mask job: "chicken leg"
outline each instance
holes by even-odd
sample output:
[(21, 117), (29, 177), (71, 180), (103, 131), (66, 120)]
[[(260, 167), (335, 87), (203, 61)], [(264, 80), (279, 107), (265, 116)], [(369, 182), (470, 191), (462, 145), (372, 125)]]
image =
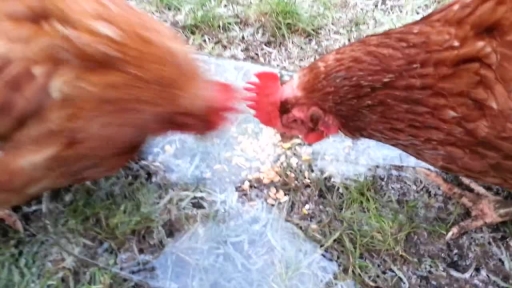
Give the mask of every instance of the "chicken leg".
[(24, 231), (22, 224), (18, 217), (12, 210), (6, 209), (0, 209), (0, 220), (4, 220), (5, 224), (20, 232)]
[(447, 182), (439, 175), (434, 172), (421, 168), (417, 168), (417, 171), (422, 174), (430, 180), (440, 186), (441, 191), (462, 204), (471, 211), (471, 218), (460, 223), (454, 226), (446, 236), (447, 241), (458, 237), (464, 233), (484, 226), (496, 224), (508, 220), (512, 220), (512, 201), (503, 199), (497, 196), (491, 194), (473, 181), (463, 177), (459, 177), (463, 183), (473, 189), (475, 193), (464, 191), (453, 185)]

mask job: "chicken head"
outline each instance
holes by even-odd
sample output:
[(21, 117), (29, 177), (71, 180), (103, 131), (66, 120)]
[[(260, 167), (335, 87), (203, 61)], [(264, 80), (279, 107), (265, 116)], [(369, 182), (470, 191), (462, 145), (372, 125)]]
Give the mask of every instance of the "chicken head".
[(324, 112), (317, 106), (310, 103), (294, 103), (294, 106), (288, 105), (287, 99), (292, 99), (299, 96), (295, 87), (295, 79), (293, 79), (281, 87), (278, 73), (264, 71), (254, 74), (259, 81), (251, 81), (247, 82), (248, 86), (244, 87), (244, 90), (253, 94), (243, 99), (249, 102), (248, 107), (255, 111), (255, 116), (261, 123), (278, 131), (286, 135), (294, 135), (302, 137), (305, 142), (309, 144), (314, 144), (339, 131), (339, 124), (333, 116)]

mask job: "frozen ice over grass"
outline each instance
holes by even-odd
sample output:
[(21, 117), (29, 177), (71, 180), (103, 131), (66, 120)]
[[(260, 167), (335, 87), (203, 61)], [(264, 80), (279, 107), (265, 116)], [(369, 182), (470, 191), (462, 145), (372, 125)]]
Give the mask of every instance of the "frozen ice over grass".
[[(244, 106), (246, 113), (233, 115), (232, 125), (204, 137), (172, 133), (152, 139), (145, 148), (144, 155), (148, 160), (158, 162), (164, 167), (167, 178), (176, 183), (201, 184), (213, 191), (219, 204), (218, 217), (198, 223), (193, 229), (173, 239), (161, 256), (154, 262), (157, 278), (150, 281), (156, 287), (214, 287), (218, 288), (241, 287), (322, 287), (338, 269), (336, 264), (324, 258), (319, 246), (304, 236), (301, 231), (285, 221), (284, 217), (264, 208), (266, 203), (258, 203), (257, 207), (245, 207), (236, 200), (235, 186), (244, 181), (248, 175), (272, 165), (279, 154), (279, 135), (272, 129), (261, 125)], [(358, 176), (367, 171), (369, 167), (377, 165), (429, 166), (398, 149), (370, 140), (353, 141), (339, 134), (307, 148), (312, 156), (314, 168), (340, 181)], [(258, 71), (275, 69), (238, 61), (212, 58), (199, 55), (206, 72), (214, 78), (232, 83), (241, 87)], [(347, 282), (338, 287), (353, 284)]]

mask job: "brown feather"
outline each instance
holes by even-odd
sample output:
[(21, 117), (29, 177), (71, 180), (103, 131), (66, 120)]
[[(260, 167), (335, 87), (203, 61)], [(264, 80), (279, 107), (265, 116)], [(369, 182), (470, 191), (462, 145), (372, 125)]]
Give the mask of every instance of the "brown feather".
[(335, 116), (339, 123), (341, 132), (353, 138), (363, 137), (383, 142), (401, 149), (422, 160), (440, 169), (466, 176), (492, 184), (512, 188), (512, 72), (512, 0), (457, 0), (417, 21), (396, 29), (364, 38), (323, 56), (299, 72), (296, 80), (299, 97), (290, 97), (284, 101), (288, 106), (303, 105), (316, 106)]
[(5, 0), (0, 2), (0, 141), (4, 141), (0, 158), (0, 208), (20, 204), (46, 190), (101, 177), (114, 173), (131, 159), (148, 137), (172, 130), (203, 134), (211, 131), (223, 105), (210, 95), (213, 84), (203, 76), (191, 53), (192, 49), (172, 30), (151, 17), (136, 10), (123, 0), (93, 0), (83, 1), (61, 0)]

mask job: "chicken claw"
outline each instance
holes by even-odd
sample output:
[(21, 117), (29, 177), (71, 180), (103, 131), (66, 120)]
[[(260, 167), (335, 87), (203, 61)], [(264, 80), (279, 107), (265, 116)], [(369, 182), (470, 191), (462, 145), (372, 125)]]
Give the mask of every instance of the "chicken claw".
[(12, 210), (4, 209), (0, 209), (0, 219), (4, 220), (6, 224), (7, 225), (20, 232), (24, 231), (22, 224), (18, 217)]
[(460, 177), (461, 181), (466, 185), (473, 189), (475, 193), (464, 191), (453, 185), (447, 182), (439, 175), (432, 171), (417, 167), (417, 171), (425, 176), (431, 181), (440, 186), (441, 191), (462, 204), (471, 211), (471, 218), (460, 223), (453, 227), (447, 235), (446, 238), (447, 241), (458, 237), (464, 233), (487, 225), (491, 225), (512, 219), (512, 201), (506, 200), (491, 194), (473, 181), (464, 177)]

